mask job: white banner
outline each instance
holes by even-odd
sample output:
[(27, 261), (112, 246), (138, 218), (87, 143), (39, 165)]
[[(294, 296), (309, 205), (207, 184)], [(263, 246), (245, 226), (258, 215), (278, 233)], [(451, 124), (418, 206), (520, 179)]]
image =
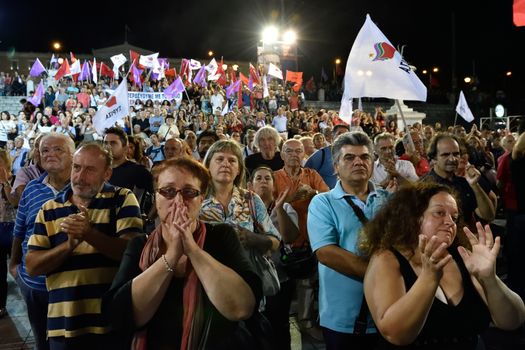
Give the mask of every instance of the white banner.
[(129, 115), (129, 101), (126, 97), (127, 91), (127, 81), (124, 79), (122, 83), (121, 83), (103, 106), (101, 106), (93, 118), (93, 124), (99, 135), (103, 135), (105, 129), (114, 125), (118, 121)]

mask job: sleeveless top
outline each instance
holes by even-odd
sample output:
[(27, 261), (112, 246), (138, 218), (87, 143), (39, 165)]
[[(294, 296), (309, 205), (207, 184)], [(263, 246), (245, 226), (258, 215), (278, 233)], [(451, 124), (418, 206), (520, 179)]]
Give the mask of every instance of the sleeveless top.
[[(477, 348), (479, 334), (488, 328), (491, 317), (488, 309), (473, 284), (469, 273), (461, 257), (455, 248), (449, 249), (449, 251), (460, 270), (464, 292), (462, 299), (457, 305), (446, 304), (435, 297), (422, 330), (414, 342), (410, 345), (401, 347), (388, 343), (384, 339), (381, 349), (395, 349), (399, 348), (410, 349), (452, 349), (473, 350)], [(407, 292), (416, 281), (417, 276), (406, 258), (396, 250), (392, 250), (398, 260)]]

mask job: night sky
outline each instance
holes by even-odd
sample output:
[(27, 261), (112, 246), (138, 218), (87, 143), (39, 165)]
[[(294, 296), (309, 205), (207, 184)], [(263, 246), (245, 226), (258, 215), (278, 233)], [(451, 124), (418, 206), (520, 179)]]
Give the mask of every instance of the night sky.
[[(452, 54), (452, 12), (455, 16), (456, 60), (458, 79), (461, 85), (464, 76), (472, 75), (473, 66), (480, 82), (480, 88), (488, 91), (509, 90), (522, 85), (524, 78), (522, 46), (525, 42), (525, 27), (515, 28), (512, 22), (512, 0), (479, 1), (469, 0), (443, 1), (283, 0), (285, 9), (285, 21), (299, 32), (299, 70), (304, 71), (307, 79), (313, 74), (319, 80), (321, 65), (330, 75), (336, 57), (341, 57), (344, 66), (353, 42), (368, 12), (381, 30), (394, 45), (406, 45), (404, 53), (406, 60), (420, 69), (438, 66), (441, 70), (438, 77), (442, 86), (450, 86)], [(208, 1), (202, 0), (172, 1), (145, 1), (143, 6), (130, 6), (125, 1), (74, 1), (62, 2), (1, 0), (0, 5), (0, 51), (51, 51), (51, 41), (56, 40), (63, 42), (63, 52), (89, 53), (91, 49), (120, 44), (124, 41), (124, 25), (129, 25), (128, 41), (132, 44), (153, 51), (160, 51), (160, 57), (206, 57), (208, 50), (214, 50), (216, 58), (256, 61), (256, 45), (264, 24), (280, 21), (281, 0)], [(510, 69), (514, 75), (507, 79), (504, 74)]]

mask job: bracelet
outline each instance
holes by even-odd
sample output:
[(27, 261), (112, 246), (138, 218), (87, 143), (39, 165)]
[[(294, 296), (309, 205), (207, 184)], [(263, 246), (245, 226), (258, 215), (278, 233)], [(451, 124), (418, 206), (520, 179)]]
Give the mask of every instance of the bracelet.
[(169, 264), (164, 254), (163, 253), (162, 258), (163, 260), (165, 265), (166, 271), (169, 272), (173, 273), (174, 271), (174, 270)]

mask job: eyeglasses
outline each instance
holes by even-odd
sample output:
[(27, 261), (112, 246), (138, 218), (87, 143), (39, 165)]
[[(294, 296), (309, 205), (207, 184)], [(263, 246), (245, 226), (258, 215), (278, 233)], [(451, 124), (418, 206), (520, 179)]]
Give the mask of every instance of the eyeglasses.
[(178, 189), (178, 190), (172, 187), (163, 187), (157, 189), (157, 192), (167, 199), (171, 200), (176, 197), (176, 195), (180, 192), (183, 199), (188, 200), (192, 199), (200, 195), (202, 193), (201, 192), (195, 189), (189, 188)]

